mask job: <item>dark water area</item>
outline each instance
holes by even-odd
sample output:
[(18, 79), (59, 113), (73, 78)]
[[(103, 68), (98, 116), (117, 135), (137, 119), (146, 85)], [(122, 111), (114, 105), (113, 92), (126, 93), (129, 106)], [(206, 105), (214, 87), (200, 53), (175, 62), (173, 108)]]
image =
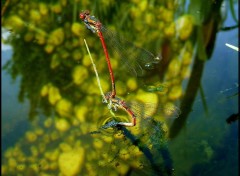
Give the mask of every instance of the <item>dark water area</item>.
[[(2, 41), (1, 57), (2, 100), (1, 175), (71, 175), (166, 175), (187, 176), (228, 175), (235, 176), (239, 174), (239, 52), (225, 45), (239, 46), (238, 5), (238, 1), (165, 1), (161, 2), (132, 0), (131, 2), (95, 1), (78, 2), (62, 0), (58, 2), (33, 1), (29, 3), (24, 1), (16, 5), (15, 2), (3, 1), (2, 39), (12, 47), (8, 50)], [(112, 30), (112, 37), (106, 37), (106, 45), (108, 49), (116, 85), (116, 97), (107, 103), (103, 103), (94, 71), (83, 41), (86, 39), (98, 72), (104, 93), (111, 91), (111, 81), (104, 53), (98, 36), (87, 29), (78, 14), (89, 8), (93, 20), (99, 19), (107, 29)], [(145, 49), (157, 54), (161, 60), (151, 63), (151, 59), (144, 60)], [(136, 125), (132, 127), (119, 126), (123, 122), (133, 122), (132, 114), (136, 115)], [(127, 71), (136, 69), (143, 74), (140, 78)], [(136, 56), (143, 56), (143, 59), (132, 59), (131, 53)], [(115, 42), (126, 46), (125, 47), (113, 46)], [(139, 50), (133, 43), (144, 48)], [(129, 55), (129, 60), (121, 60)], [(120, 36), (124, 36), (127, 41), (123, 40)], [(5, 31), (9, 31), (8, 38)]]

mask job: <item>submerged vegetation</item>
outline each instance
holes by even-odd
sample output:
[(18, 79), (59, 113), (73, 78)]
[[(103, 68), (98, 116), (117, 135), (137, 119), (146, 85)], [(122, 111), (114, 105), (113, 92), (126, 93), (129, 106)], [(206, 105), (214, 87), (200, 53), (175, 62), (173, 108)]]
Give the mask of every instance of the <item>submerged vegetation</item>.
[[(10, 32), (10, 36), (2, 42), (12, 45), (13, 55), (4, 67), (11, 75), (13, 79), (21, 78), (19, 97), (20, 101), (30, 100), (30, 107), (29, 118), (36, 124), (13, 146), (4, 151), (2, 169), (2, 175), (9, 175), (17, 173), (24, 175), (75, 175), (98, 175), (101, 171), (106, 175), (122, 175), (149, 172), (155, 174), (160, 171), (163, 175), (172, 175), (174, 166), (167, 148), (167, 138), (169, 134), (169, 128), (166, 124), (173, 119), (165, 119), (163, 115), (155, 115), (157, 106), (173, 106), (185, 93), (182, 86), (183, 81), (191, 76), (191, 65), (195, 56), (195, 49), (200, 56), (198, 60), (205, 60), (209, 53), (202, 48), (195, 46), (196, 42), (202, 42), (206, 47), (211, 39), (203, 42), (198, 28), (200, 24), (196, 17), (191, 14), (184, 14), (183, 4), (177, 4), (174, 0), (160, 2), (144, 0), (143, 1), (133, 0), (129, 2), (122, 1), (116, 2), (111, 0), (91, 1), (66, 0), (54, 1), (40, 1), (14, 0), (10, 1), (6, 0), (5, 12), (2, 16), (2, 26)], [(104, 93), (110, 90), (110, 82), (108, 77), (107, 66), (100, 43), (97, 37), (85, 28), (79, 19), (79, 12), (88, 9), (108, 28), (119, 33), (130, 41), (141, 47), (145, 48), (162, 57), (161, 63), (144, 77), (140, 78), (131, 77), (126, 70), (122, 70), (121, 65), (112, 52), (111, 57), (112, 65), (116, 79), (117, 94), (129, 101), (136, 100), (141, 103), (150, 102), (156, 105), (151, 113), (151, 117), (139, 119), (137, 126), (130, 129), (123, 128), (117, 129), (113, 128), (104, 130), (101, 127), (111, 115), (106, 105), (101, 102), (101, 97), (89, 57), (84, 46), (83, 39), (86, 38), (97, 67)], [(120, 113), (115, 116), (129, 118), (126, 114)], [(208, 157), (212, 155), (211, 150), (206, 150)], [(143, 106), (142, 114), (149, 110)], [(39, 118), (42, 113), (47, 118)]]

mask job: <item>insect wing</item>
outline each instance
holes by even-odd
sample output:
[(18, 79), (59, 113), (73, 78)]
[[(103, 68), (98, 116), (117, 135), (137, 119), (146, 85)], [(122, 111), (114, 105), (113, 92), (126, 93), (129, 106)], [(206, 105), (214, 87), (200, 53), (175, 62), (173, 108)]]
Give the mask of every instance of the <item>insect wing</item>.
[(146, 118), (151, 117), (154, 115), (161, 115), (165, 117), (166, 118), (178, 118), (181, 113), (180, 109), (176, 106), (171, 103), (168, 103), (164, 105), (160, 105), (152, 103), (143, 103), (135, 101), (131, 101), (133, 102), (127, 103), (127, 104), (130, 108), (135, 114), (137, 117), (141, 117)]
[(101, 31), (103, 35), (105, 40), (108, 42), (108, 46), (112, 48), (115, 53), (119, 56), (122, 63), (134, 76), (143, 76), (144, 74), (144, 70), (149, 70), (153, 69), (155, 64), (159, 63), (161, 59), (159, 57), (155, 57), (152, 53), (142, 48), (136, 46), (132, 43), (126, 40), (122, 37), (102, 26)]

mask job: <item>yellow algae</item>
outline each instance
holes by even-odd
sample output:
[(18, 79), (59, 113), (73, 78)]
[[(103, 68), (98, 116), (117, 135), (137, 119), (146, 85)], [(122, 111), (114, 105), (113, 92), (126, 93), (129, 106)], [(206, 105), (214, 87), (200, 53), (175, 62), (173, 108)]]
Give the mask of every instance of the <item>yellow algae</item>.
[[(171, 82), (171, 86), (173, 86), (181, 84), (182, 79), (181, 81), (180, 77), (181, 78), (179, 74), (178, 76), (172, 79)], [(181, 74), (181, 73), (180, 72), (180, 74)]]
[(137, 88), (137, 83), (135, 78), (131, 78), (127, 80), (127, 86), (130, 91), (135, 91)]
[(165, 131), (163, 132), (167, 134), (166, 135), (168, 134), (169, 130), (169, 129), (166, 123), (163, 123), (161, 128), (163, 129), (161, 130)]
[(185, 15), (181, 17), (176, 21), (176, 27), (177, 33), (179, 37), (181, 40), (185, 40), (189, 38), (193, 30), (193, 20), (194, 18), (190, 15)]
[(74, 144), (75, 140), (75, 136), (73, 135), (68, 135), (65, 139), (66, 142), (70, 144)]
[[(92, 64), (90, 59), (88, 55), (84, 55), (82, 63), (85, 67), (88, 67)], [(92, 56), (92, 58), (96, 58), (97, 57), (93, 54), (91, 54)]]
[(57, 161), (58, 158), (60, 153), (59, 149), (55, 149), (54, 151), (50, 153), (50, 155), (49, 160), (52, 161)]
[(35, 131), (35, 133), (39, 136), (43, 135), (44, 132), (42, 128), (38, 127)]
[(39, 164), (37, 163), (34, 162), (36, 161), (32, 162), (32, 165), (31, 163), (29, 167), (36, 173), (40, 172), (39, 171)]
[(8, 170), (8, 167), (5, 165), (1, 165), (1, 175), (6, 175)]
[(57, 4), (52, 5), (51, 10), (56, 13), (61, 13), (62, 9), (61, 5), (59, 3), (55, 3)]
[(70, 126), (67, 120), (62, 118), (60, 118), (55, 121), (55, 125), (56, 129), (62, 132), (63, 132), (67, 131), (70, 127)]
[(41, 90), (41, 96), (43, 96), (43, 97), (47, 95), (48, 95), (49, 89), (49, 84), (47, 84), (43, 86)]
[(36, 155), (37, 157), (39, 153), (37, 147), (35, 146), (31, 146), (30, 149), (32, 156), (36, 157)]
[(175, 58), (172, 60), (171, 61), (168, 67), (168, 71), (172, 77), (174, 77), (178, 75), (180, 71), (181, 63), (177, 58)]
[(27, 162), (32, 163), (36, 163), (37, 161), (35, 160), (39, 159), (34, 156), (30, 155), (27, 159)]
[(101, 149), (103, 146), (103, 142), (101, 140), (94, 138), (93, 143), (94, 148), (97, 149)]
[(161, 20), (158, 24), (158, 28), (160, 32), (161, 31), (165, 30), (166, 27), (164, 22), (162, 21)]
[(53, 131), (50, 135), (52, 141), (54, 141), (58, 139), (59, 137), (59, 133), (58, 135), (57, 131)]
[(72, 111), (73, 109), (71, 101), (70, 101), (66, 99), (62, 99), (58, 101), (56, 105), (56, 110), (59, 114), (61, 117), (71, 117)]
[(60, 52), (60, 57), (64, 59), (67, 59), (70, 55), (68, 51), (62, 50)]
[(146, 113), (141, 115), (144, 117), (148, 116), (152, 116), (156, 111), (158, 104), (158, 98), (157, 94), (145, 92), (141, 90), (139, 90), (136, 96), (136, 100), (141, 102), (140, 103), (139, 105), (144, 105), (135, 107), (139, 109), (136, 109), (136, 111), (142, 112)]
[(67, 0), (60, 0), (60, 2), (62, 6), (66, 6), (67, 4)]
[(124, 149), (120, 149), (119, 154), (121, 159), (126, 160), (128, 160), (130, 157), (129, 151), (127, 149), (123, 148)]
[(130, 166), (129, 165), (122, 162), (118, 163), (118, 166), (116, 168), (116, 169), (120, 175), (126, 175), (128, 171)]
[(61, 99), (61, 95), (59, 89), (57, 87), (51, 86), (50, 86), (49, 90), (49, 94), (48, 98), (49, 102), (53, 105), (57, 104), (55, 103), (57, 102)]
[(85, 167), (87, 171), (87, 172), (89, 175), (90, 176), (97, 176), (97, 170), (95, 169), (94, 168), (93, 164), (87, 162), (85, 163)]
[[(79, 37), (77, 37), (72, 40), (72, 44), (71, 44), (74, 48), (78, 47), (77, 48), (79, 51), (79, 47), (80, 43), (78, 43), (82, 41), (77, 38)], [(81, 51), (81, 53), (82, 53), (82, 52)]]
[(74, 147), (80, 147), (82, 144), (81, 140), (77, 140), (74, 144)]
[[(98, 165), (100, 166), (104, 166), (107, 165), (107, 161), (105, 160), (102, 160), (98, 161)], [(107, 158), (107, 155), (105, 152), (105, 155), (106, 157), (103, 158)]]
[(145, 16), (145, 21), (147, 25), (151, 25), (155, 23), (153, 14), (147, 13)]
[(121, 81), (117, 81), (116, 84), (117, 90), (116, 90), (118, 95), (124, 95), (125, 94), (127, 90), (125, 85), (126, 84)]
[(142, 12), (146, 10), (147, 8), (148, 3), (147, 0), (142, 0), (141, 2), (137, 4), (139, 6), (138, 11), (139, 9), (141, 13)]
[(173, 1), (167, 1), (167, 8), (171, 10), (172, 10), (176, 9), (174, 8), (177, 7), (177, 3)]
[(137, 160), (133, 160), (135, 161), (131, 162), (131, 167), (135, 168), (140, 169), (143, 164), (141, 160), (139, 159)]
[(26, 168), (26, 165), (24, 164), (20, 164), (17, 166), (17, 170), (21, 172), (22, 170), (23, 172)]
[(76, 35), (76, 36), (80, 36), (82, 32), (82, 28), (80, 23), (75, 22), (75, 23), (72, 24), (71, 29), (72, 33)]
[(34, 36), (35, 35), (31, 32), (27, 32), (24, 36), (24, 41), (29, 42), (33, 40)]
[(46, 144), (42, 142), (43, 143), (39, 143), (38, 146), (39, 152), (41, 153), (45, 152), (46, 148)]
[(51, 54), (53, 52), (54, 48), (54, 46), (50, 44), (47, 44), (44, 49), (46, 52), (46, 53)]
[(88, 76), (88, 72), (86, 68), (84, 66), (78, 65), (79, 66), (75, 66), (73, 71), (72, 74), (73, 82), (78, 85), (79, 85), (85, 81), (85, 80)]
[(163, 20), (168, 23), (172, 22), (173, 21), (173, 17), (174, 17), (173, 11), (165, 9), (162, 15), (163, 15)]
[(44, 158), (48, 159), (49, 160), (51, 152), (49, 151), (48, 151), (44, 153)]
[(100, 77), (101, 87), (102, 85), (103, 92), (107, 92), (108, 89), (109, 91), (110, 86), (109, 82), (105, 79)]
[(13, 148), (11, 148), (11, 147), (7, 149), (4, 154), (4, 157), (9, 158), (13, 157), (12, 156)]
[(49, 163), (49, 169), (52, 170), (57, 170), (58, 169), (58, 165), (57, 161), (55, 162), (53, 162)]
[(58, 162), (59, 168), (61, 172), (64, 176), (72, 176), (76, 175), (80, 173), (83, 165), (84, 157), (84, 149), (82, 148), (78, 148), (70, 151), (64, 152), (59, 156)]
[(138, 136), (140, 132), (139, 127), (140, 126), (136, 126), (131, 129), (131, 133), (136, 136), (137, 134)]
[(32, 21), (36, 21), (36, 22), (40, 20), (41, 20), (41, 13), (40, 15), (39, 11), (34, 10), (30, 10), (30, 18)]
[(115, 135), (114, 133), (114, 138), (117, 139), (123, 140), (125, 136), (123, 135), (125, 134), (120, 133), (116, 133)]
[(141, 13), (136, 6), (132, 6), (130, 9), (130, 13), (132, 18), (139, 18), (141, 15)]
[(46, 144), (50, 142), (50, 137), (47, 133), (45, 134), (44, 134), (43, 138), (43, 142)]
[(48, 39), (48, 44), (51, 44), (55, 46), (62, 44), (64, 40), (64, 32), (63, 28), (59, 28), (55, 29), (52, 33), (51, 31), (49, 38)]
[(175, 28), (175, 23), (172, 22), (172, 24), (171, 22), (169, 26), (164, 28), (164, 32), (165, 36), (170, 38), (174, 36), (175, 36), (175, 31), (176, 33)]
[(73, 51), (72, 56), (74, 60), (80, 60), (82, 57), (82, 52), (78, 49), (77, 49)]
[(168, 95), (170, 100), (176, 100), (182, 96), (182, 86), (181, 85), (177, 85), (177, 86), (172, 87)]
[(9, 17), (6, 22), (5, 26), (8, 27), (10, 27), (14, 29), (14, 30), (19, 29), (20, 29), (24, 26), (24, 22), (19, 16), (15, 15), (14, 15), (10, 17)]
[[(164, 114), (167, 116), (171, 116), (175, 114), (176, 112), (176, 107), (173, 103), (169, 102), (165, 104), (164, 107)], [(176, 118), (178, 117), (176, 116), (175, 116)]]
[(71, 121), (72, 125), (77, 126), (81, 125), (80, 124), (79, 120), (74, 117), (73, 118)]
[(137, 93), (136, 97), (135, 99), (142, 102), (146, 102), (146, 103), (150, 102), (154, 104), (157, 104), (158, 102), (158, 96), (156, 94), (143, 91), (144, 90), (139, 90)]
[(184, 67), (181, 72), (181, 77), (184, 79), (186, 79), (190, 77), (191, 73), (191, 71), (189, 67)]
[(17, 12), (18, 16), (21, 16), (22, 17), (26, 15), (25, 11), (21, 9), (22, 10), (18, 10)]
[(50, 65), (51, 69), (54, 69), (59, 66), (60, 62), (59, 56), (56, 54), (54, 54), (51, 59), (51, 64)]
[(76, 105), (74, 109), (75, 115), (78, 119), (80, 122), (85, 122), (86, 116), (88, 112), (88, 107), (83, 105), (78, 105), (77, 107)]
[(118, 63), (117, 59), (112, 59), (111, 62), (112, 69), (114, 70), (118, 68)]
[(41, 159), (39, 162), (39, 166), (41, 169), (42, 170), (48, 170), (49, 168), (49, 162), (45, 159)]
[(182, 63), (183, 65), (187, 65), (188, 66), (192, 61), (192, 53), (188, 52), (190, 51), (185, 51), (183, 54), (182, 59)]
[(89, 162), (96, 159), (96, 156), (98, 156), (97, 152), (95, 151), (97, 150), (92, 150), (87, 153), (89, 154), (87, 154), (85, 159)]
[(63, 142), (63, 144), (62, 142), (59, 146), (60, 150), (63, 150), (61, 151), (66, 152), (72, 150), (72, 147), (68, 144)]
[(133, 152), (134, 156), (139, 156), (143, 155), (143, 154), (138, 147), (134, 147), (131, 151), (132, 154)]
[(35, 173), (39, 173), (39, 165), (36, 161), (32, 161), (34, 162), (30, 162), (32, 163), (28, 166), (27, 167), (31, 168), (31, 171), (32, 169)]
[[(38, 44), (41, 45), (45, 44), (46, 42), (45, 34), (40, 33), (36, 33), (35, 35), (35, 39)], [(51, 48), (52, 47), (48, 48), (50, 52)]]
[(22, 151), (21, 150), (19, 145), (18, 147), (17, 143), (13, 149), (12, 154), (13, 157), (18, 157), (19, 155), (23, 155)]
[(51, 127), (53, 123), (53, 119), (51, 118), (47, 118), (44, 122), (44, 127), (47, 128)]
[(48, 13), (48, 8), (46, 4), (42, 3), (40, 3), (39, 6), (39, 11), (41, 15), (47, 15)]
[(27, 131), (25, 135), (28, 142), (33, 142), (37, 140), (37, 135), (34, 133), (30, 131), (28, 131), (28, 133)]
[(113, 141), (113, 137), (109, 136), (103, 136), (103, 141), (108, 142), (106, 143), (111, 143)]
[[(24, 9), (25, 11), (29, 11), (30, 9), (30, 4), (29, 3), (25, 3), (23, 7), (20, 9)], [(33, 5), (33, 4), (32, 3), (32, 5)]]
[[(119, 146), (113, 144), (109, 147), (111, 147), (111, 151), (112, 153), (117, 152), (119, 152)], [(107, 156), (109, 157), (109, 153)], [(111, 158), (110, 157), (110, 159), (111, 159)]]
[(17, 166), (17, 162), (15, 158), (9, 158), (8, 162), (8, 166), (12, 169), (15, 169)]
[(23, 163), (26, 162), (27, 158), (24, 154), (18, 157), (18, 161)]

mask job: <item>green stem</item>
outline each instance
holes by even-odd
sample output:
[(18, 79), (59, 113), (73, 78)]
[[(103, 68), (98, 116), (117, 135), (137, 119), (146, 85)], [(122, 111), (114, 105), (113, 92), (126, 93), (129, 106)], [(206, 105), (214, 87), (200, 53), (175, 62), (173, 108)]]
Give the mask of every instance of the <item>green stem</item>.
[(88, 52), (91, 62), (93, 66), (97, 81), (100, 92), (103, 98), (104, 103), (107, 103), (107, 100), (103, 92), (101, 84), (97, 70), (93, 60), (86, 41), (84, 38), (84, 42)]

